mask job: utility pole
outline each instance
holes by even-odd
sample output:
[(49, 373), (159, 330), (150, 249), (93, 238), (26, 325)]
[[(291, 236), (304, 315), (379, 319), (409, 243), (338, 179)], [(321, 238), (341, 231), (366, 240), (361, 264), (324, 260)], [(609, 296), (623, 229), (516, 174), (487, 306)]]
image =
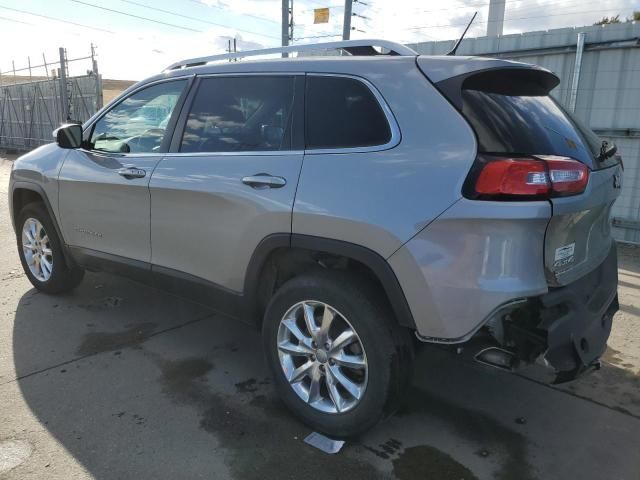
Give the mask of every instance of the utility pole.
[(487, 36), (492, 37), (501, 36), (503, 33), (503, 26), (506, 0), (490, 0), (489, 7), (487, 27)]
[(59, 51), (60, 66), (59, 73), (60, 92), (61, 110), (62, 123), (69, 121), (70, 115), (70, 102), (67, 81), (66, 53), (64, 48), (60, 46)]
[[(289, 0), (282, 0), (282, 11), (281, 24), (282, 46), (284, 47), (289, 45), (289, 18), (290, 14), (289, 9)], [(283, 52), (282, 57), (284, 58), (288, 57), (288, 54), (284, 53)]]
[(343, 40), (350, 40), (351, 27), (352, 7), (353, 0), (345, 0), (344, 16), (343, 27)]
[(96, 86), (96, 111), (103, 107), (103, 90), (102, 79), (98, 69), (98, 63), (96, 57), (96, 46), (92, 43), (90, 44), (91, 50), (92, 70), (95, 78)]

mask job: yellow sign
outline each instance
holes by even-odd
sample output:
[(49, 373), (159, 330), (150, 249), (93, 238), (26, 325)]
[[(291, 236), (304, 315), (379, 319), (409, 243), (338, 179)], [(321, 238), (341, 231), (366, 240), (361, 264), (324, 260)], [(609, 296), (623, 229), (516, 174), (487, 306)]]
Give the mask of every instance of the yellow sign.
[(328, 23), (329, 22), (330, 10), (329, 8), (318, 8), (314, 9), (314, 24), (324, 23)]

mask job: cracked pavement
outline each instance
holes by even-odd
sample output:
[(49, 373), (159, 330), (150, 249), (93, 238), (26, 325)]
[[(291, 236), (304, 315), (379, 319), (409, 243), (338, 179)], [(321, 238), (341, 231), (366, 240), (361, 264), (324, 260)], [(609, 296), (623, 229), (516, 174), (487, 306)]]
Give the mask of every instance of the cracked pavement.
[(413, 384), (404, 409), (357, 440), (347, 442), (340, 454), (328, 456), (302, 442), (311, 431), (291, 416), (276, 397), (262, 356), (259, 334), (251, 328), (211, 312), (202, 307), (131, 281), (106, 274), (88, 273), (80, 287), (68, 295), (50, 296), (34, 291), (21, 269), (7, 209), (7, 186), (11, 160), (0, 160), (0, 479), (130, 479), (221, 478), (244, 479), (382, 478), (413, 479), (621, 479), (638, 480), (640, 471), (640, 247), (620, 246), (620, 311), (616, 317), (603, 369), (570, 385), (554, 388), (469, 362), (447, 351), (432, 347), (419, 350)]

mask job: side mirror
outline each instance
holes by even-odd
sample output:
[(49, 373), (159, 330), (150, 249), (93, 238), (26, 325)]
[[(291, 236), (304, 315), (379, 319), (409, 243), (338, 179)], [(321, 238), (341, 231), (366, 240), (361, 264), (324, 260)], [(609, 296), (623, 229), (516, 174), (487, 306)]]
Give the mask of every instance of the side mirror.
[(82, 144), (82, 126), (78, 124), (67, 124), (60, 127), (53, 132), (57, 143), (61, 148), (72, 149), (79, 148)]

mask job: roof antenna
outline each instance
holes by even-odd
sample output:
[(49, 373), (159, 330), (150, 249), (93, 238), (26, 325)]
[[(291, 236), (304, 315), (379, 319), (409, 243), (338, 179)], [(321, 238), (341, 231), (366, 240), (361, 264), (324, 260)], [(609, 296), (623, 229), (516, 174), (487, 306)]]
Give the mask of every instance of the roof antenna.
[(455, 56), (456, 51), (461, 43), (468, 30), (473, 22), (478, 12), (476, 11), (465, 29), (461, 36), (457, 41), (452, 49), (445, 55), (449, 56)]

